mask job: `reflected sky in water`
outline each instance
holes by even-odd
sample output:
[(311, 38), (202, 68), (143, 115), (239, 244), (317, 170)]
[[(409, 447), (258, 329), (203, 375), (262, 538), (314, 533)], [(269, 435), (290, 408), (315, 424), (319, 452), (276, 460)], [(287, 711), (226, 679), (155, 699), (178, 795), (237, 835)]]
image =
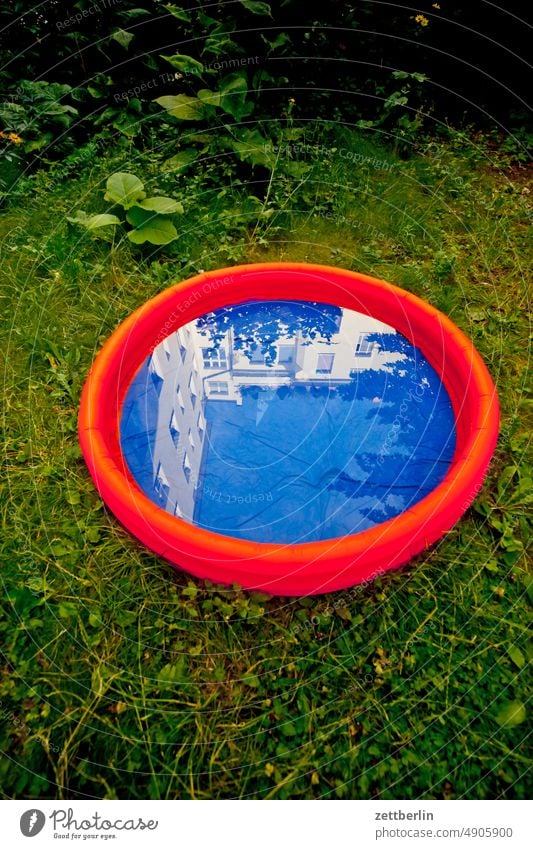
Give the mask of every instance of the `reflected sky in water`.
[(123, 407), (120, 428), (122, 450), (132, 475), (151, 500), (174, 515), (211, 531), (260, 542), (308, 542), (356, 533), (394, 517), (427, 495), (445, 476), (455, 448), (455, 424), (450, 400), (437, 374), (417, 349), (389, 325), (359, 313), (326, 304), (296, 301), (250, 302), (208, 313), (168, 336), (145, 362), (129, 388)]

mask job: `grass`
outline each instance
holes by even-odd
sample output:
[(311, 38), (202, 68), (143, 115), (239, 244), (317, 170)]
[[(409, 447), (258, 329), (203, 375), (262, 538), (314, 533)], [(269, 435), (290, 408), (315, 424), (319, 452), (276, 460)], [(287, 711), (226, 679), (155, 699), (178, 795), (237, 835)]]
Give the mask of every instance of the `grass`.
[[(5, 476), (2, 485), (2, 673), (0, 679), (1, 783), (5, 797), (26, 798), (525, 798), (528, 757), (526, 727), (527, 618), (533, 597), (527, 562), (532, 490), (529, 445), (527, 244), (528, 200), (525, 168), (515, 168), (480, 138), (451, 137), (402, 160), (374, 138), (324, 126), (299, 137), (300, 150), (280, 153), (272, 176), (250, 171), (246, 182), (240, 168), (225, 161), (192, 165), (183, 175), (163, 170), (160, 153), (111, 152), (74, 170), (59, 165), (28, 180), (1, 216)], [(474, 505), (441, 542), (400, 571), (343, 594), (297, 599), (272, 598), (195, 581), (139, 547), (109, 514), (93, 488), (77, 445), (76, 418), (80, 391), (90, 363), (105, 338), (130, 311), (170, 283), (199, 270), (240, 262), (277, 259), (321, 262), (357, 269), (388, 279), (425, 298), (447, 313), (474, 341), (496, 380), (502, 406), (501, 438), (486, 483)], [(134, 171), (147, 183), (181, 198), (185, 205), (180, 241), (153, 255), (118, 238), (113, 244), (90, 238), (64, 220), (77, 208), (103, 212), (102, 188), (108, 175), (117, 169)], [(356, 163), (341, 152), (358, 153)]]

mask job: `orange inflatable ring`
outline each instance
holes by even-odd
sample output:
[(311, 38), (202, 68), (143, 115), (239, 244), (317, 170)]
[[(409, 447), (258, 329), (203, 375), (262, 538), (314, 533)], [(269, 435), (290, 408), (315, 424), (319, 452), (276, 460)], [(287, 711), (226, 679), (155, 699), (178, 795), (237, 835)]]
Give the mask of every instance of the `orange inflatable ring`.
[[(141, 306), (117, 328), (96, 358), (84, 387), (79, 417), (79, 436), (84, 458), (101, 497), (124, 527), (155, 553), (197, 577), (280, 595), (308, 595), (342, 589), (365, 581), (407, 562), (449, 530), (465, 511), (479, 491), (496, 444), (499, 422), (499, 408), (496, 390), (487, 369), (471, 342), (445, 315), (412, 294), (386, 282), (358, 273), (321, 265), (297, 263), (262, 263), (206, 272), (175, 285)], [(446, 476), (425, 498), (394, 518), (350, 536), (292, 545), (252, 542), (204, 530), (174, 516), (152, 502), (137, 485), (125, 463), (119, 439), (120, 410), (129, 385), (146, 358), (166, 336), (202, 314), (251, 299), (260, 300), (296, 299), (328, 303), (370, 315), (393, 326), (420, 350), (441, 378), (452, 404), (456, 422), (456, 449)]]

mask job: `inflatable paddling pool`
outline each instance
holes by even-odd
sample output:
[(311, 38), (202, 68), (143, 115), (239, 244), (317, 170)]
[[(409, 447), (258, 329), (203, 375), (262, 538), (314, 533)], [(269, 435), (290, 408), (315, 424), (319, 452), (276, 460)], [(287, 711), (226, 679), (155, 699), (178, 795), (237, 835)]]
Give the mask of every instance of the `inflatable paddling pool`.
[(203, 273), (172, 287), (140, 307), (113, 334), (95, 360), (83, 390), (78, 430), (84, 456), (100, 495), (122, 524), (151, 550), (198, 577), (274, 594), (307, 595), (345, 588), (370, 579), (404, 563), (441, 537), (459, 519), (478, 493), (496, 443), (499, 419), (497, 394), (487, 370), (470, 341), (448, 318), (415, 296), (379, 279), (336, 268), (300, 263), (266, 263)]

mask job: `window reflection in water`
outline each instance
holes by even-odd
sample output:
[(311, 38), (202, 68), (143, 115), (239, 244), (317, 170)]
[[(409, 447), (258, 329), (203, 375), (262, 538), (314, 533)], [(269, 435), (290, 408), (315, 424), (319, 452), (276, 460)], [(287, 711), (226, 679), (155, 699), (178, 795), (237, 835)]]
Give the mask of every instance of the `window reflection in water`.
[(429, 493), (443, 478), (452, 459), (455, 443), (454, 415), (441, 380), (419, 351), (391, 327), (363, 314), (325, 304), (289, 301), (247, 302), (203, 316), (168, 336), (145, 362), (128, 390), (121, 417), (121, 446), (132, 475), (151, 500), (180, 518), (212, 531), (261, 542), (307, 542), (355, 533), (394, 517)]

